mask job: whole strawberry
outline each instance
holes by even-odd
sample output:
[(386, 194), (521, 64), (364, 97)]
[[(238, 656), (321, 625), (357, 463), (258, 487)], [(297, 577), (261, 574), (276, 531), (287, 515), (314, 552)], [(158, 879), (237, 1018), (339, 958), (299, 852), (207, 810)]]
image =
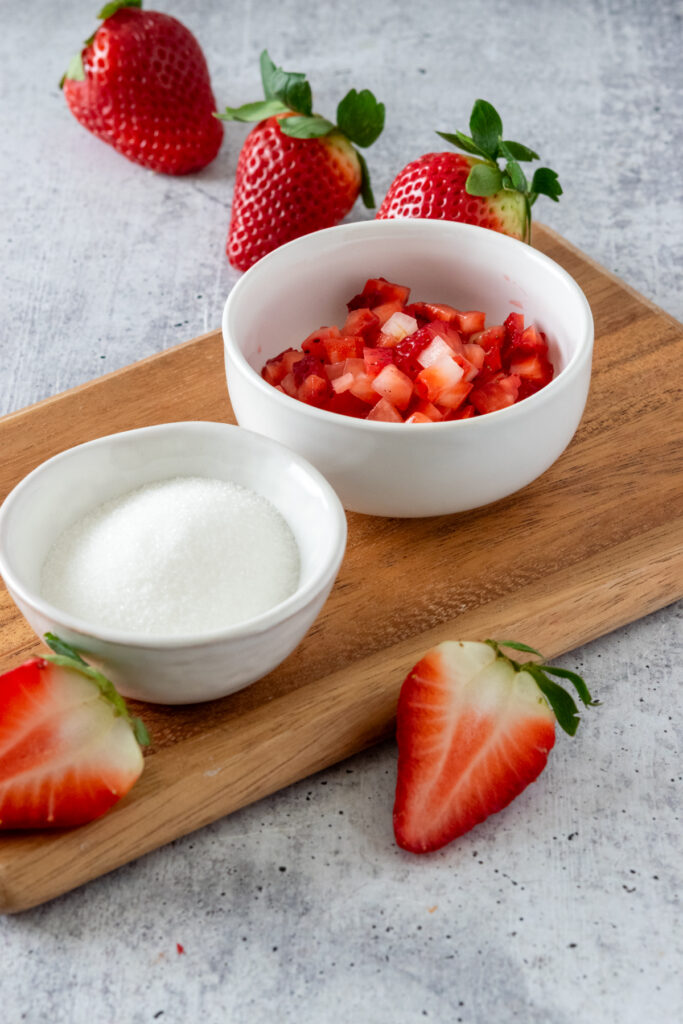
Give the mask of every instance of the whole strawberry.
[[(562, 192), (556, 172), (544, 167), (536, 169), (530, 185), (519, 163), (540, 159), (534, 151), (517, 142), (503, 140), (501, 118), (490, 103), (480, 99), (475, 102), (470, 120), (471, 137), (458, 131), (453, 134), (437, 132), (444, 139), (466, 152), (468, 156), (451, 152), (429, 153), (411, 162), (394, 179), (377, 214), (378, 219), (406, 217), (452, 220), (482, 226), (528, 241), (530, 237), (531, 208), (540, 193), (557, 202)], [(503, 168), (499, 167), (498, 160), (506, 161)]]
[(311, 87), (302, 73), (286, 72), (276, 67), (265, 50), (261, 55), (261, 73), (266, 100), (226, 109), (220, 119), (258, 123), (245, 140), (238, 162), (227, 248), (228, 259), (237, 269), (246, 270), (262, 257), (282, 244), (307, 233), (336, 224), (349, 212), (360, 193), (367, 208), (375, 206), (366, 162), (355, 146), (367, 147), (375, 141), (383, 129), (385, 109), (368, 90), (351, 90), (337, 106), (337, 125), (313, 112)]
[(69, 107), (79, 123), (132, 161), (157, 172), (179, 175), (198, 171), (214, 159), (222, 141), (223, 127), (214, 116), (215, 106), (207, 65), (199, 44), (190, 31), (176, 19), (166, 14), (141, 10), (142, 0), (115, 0), (103, 8), (98, 16), (104, 22), (86, 42), (83, 49), (71, 62), (61, 84)]

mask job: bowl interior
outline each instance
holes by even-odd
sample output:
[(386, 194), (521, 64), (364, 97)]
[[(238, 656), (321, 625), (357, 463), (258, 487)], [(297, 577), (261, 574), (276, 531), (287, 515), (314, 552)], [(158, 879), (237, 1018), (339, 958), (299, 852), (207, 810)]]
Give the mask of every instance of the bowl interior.
[(334, 560), (343, 539), (334, 524), (343, 514), (333, 491), (302, 459), (282, 446), (233, 426), (215, 423), (182, 423), (121, 433), (73, 448), (46, 462), (21, 482), (8, 498), (0, 516), (0, 565), (9, 582), (20, 588), (32, 601), (39, 597), (42, 566), (51, 547), (61, 532), (96, 506), (147, 483), (179, 475), (202, 476), (236, 482), (268, 498), (283, 515), (293, 532), (300, 552), (300, 577), (298, 589), (288, 602), (304, 589), (313, 588)]
[(380, 276), (411, 287), (411, 299), (444, 302), (465, 310), (478, 309), (486, 312), (488, 326), (501, 322), (512, 312), (522, 312), (527, 323), (534, 322), (548, 336), (549, 352), (557, 373), (566, 368), (587, 332), (591, 317), (583, 294), (565, 271), (533, 248), (496, 232), (448, 222), (421, 220), (391, 220), (347, 225), (315, 233), (291, 243), (257, 263), (238, 283), (226, 305), (225, 332), (255, 371), (259, 371), (265, 361), (288, 347), (299, 347), (305, 337), (322, 325), (343, 324), (348, 299), (361, 290), (367, 278)]

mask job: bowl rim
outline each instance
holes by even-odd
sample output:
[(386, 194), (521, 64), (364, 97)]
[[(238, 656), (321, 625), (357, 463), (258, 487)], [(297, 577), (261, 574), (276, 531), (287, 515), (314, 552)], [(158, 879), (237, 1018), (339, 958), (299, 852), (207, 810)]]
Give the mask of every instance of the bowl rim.
[[(571, 275), (552, 259), (526, 243), (490, 229), (464, 223), (434, 219), (398, 217), (384, 220), (369, 220), (340, 225), (307, 234), (285, 244), (268, 254), (247, 270), (230, 291), (223, 309), (222, 330), (225, 352), (232, 365), (255, 387), (291, 413), (297, 410), (302, 415), (327, 423), (347, 424), (350, 429), (358, 431), (393, 432), (399, 428), (424, 435), (434, 431), (459, 430), (464, 433), (475, 430), (480, 433), (504, 419), (510, 422), (553, 400), (558, 390), (567, 386), (581, 371), (585, 362), (591, 358), (594, 339), (594, 322), (591, 309), (584, 292)], [(281, 264), (284, 271), (292, 251), (335, 237), (343, 244), (376, 233), (404, 233), (407, 229), (407, 234), (452, 234), (454, 239), (485, 235), (488, 245), (509, 247), (512, 261), (515, 253), (522, 252), (564, 282), (577, 300), (584, 321), (579, 323), (579, 341), (567, 365), (541, 390), (512, 406), (467, 419), (410, 424), (361, 419), (317, 408), (276, 390), (262, 378), (245, 357), (233, 331), (234, 309), (247, 285), (265, 267)]]
[[(257, 636), (290, 619), (315, 599), (335, 579), (344, 556), (347, 538), (347, 519), (339, 497), (324, 476), (305, 458), (279, 442), (236, 425), (213, 421), (189, 420), (159, 424), (113, 433), (70, 447), (42, 462), (16, 484), (0, 505), (0, 572), (12, 597), (16, 593), (21, 600), (42, 615), (70, 631), (101, 642), (141, 649), (163, 649), (200, 648), (220, 642)], [(316, 486), (329, 514), (329, 550), (306, 584), (298, 586), (290, 596), (259, 615), (239, 623), (212, 631), (174, 635), (129, 633), (124, 630), (106, 628), (63, 611), (28, 587), (14, 571), (7, 555), (5, 539), (9, 522), (25, 492), (46, 469), (69, 459), (78, 459), (80, 451), (118, 444), (123, 439), (137, 438), (144, 442), (145, 437), (175, 431), (193, 434), (222, 435), (231, 434), (238, 443), (245, 440), (248, 445), (272, 450), (302, 471)]]

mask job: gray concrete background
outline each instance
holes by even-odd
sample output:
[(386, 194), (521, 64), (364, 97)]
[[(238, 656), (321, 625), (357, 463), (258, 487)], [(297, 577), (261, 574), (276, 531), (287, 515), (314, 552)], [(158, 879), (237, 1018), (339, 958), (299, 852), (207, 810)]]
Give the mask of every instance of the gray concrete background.
[[(417, 1021), (532, 1024), (678, 1022), (683, 1014), (679, 896), (681, 883), (680, 762), (681, 605), (660, 612), (564, 657), (560, 663), (583, 671), (605, 706), (591, 714), (574, 741), (560, 737), (543, 777), (508, 809), (429, 859), (412, 857), (396, 849), (390, 833), (396, 750), (388, 743), (222, 821), (35, 911), (0, 921), (2, 1022), (292, 1022), (299, 1024), (410, 1024)], [(219, 106), (258, 98), (257, 55), (264, 45), (285, 68), (308, 70), (319, 110), (329, 114), (348, 87), (371, 87), (388, 106), (387, 130), (368, 155), (378, 198), (407, 159), (440, 147), (432, 129), (465, 128), (473, 99), (483, 95), (501, 110), (507, 135), (533, 146), (559, 173), (566, 193), (558, 206), (539, 199), (537, 216), (682, 320), (683, 7), (676, 2), (511, 0), (324, 4), (164, 0), (152, 6), (175, 14), (196, 33), (206, 53)], [(0, 175), (0, 412), (10, 411), (218, 326), (224, 298), (237, 277), (223, 257), (234, 171), (245, 128), (231, 125), (214, 165), (195, 178), (163, 179), (132, 165), (85, 132), (69, 114), (56, 84), (71, 55), (93, 28), (95, 7), (73, 1), (5, 3), (0, 6)]]

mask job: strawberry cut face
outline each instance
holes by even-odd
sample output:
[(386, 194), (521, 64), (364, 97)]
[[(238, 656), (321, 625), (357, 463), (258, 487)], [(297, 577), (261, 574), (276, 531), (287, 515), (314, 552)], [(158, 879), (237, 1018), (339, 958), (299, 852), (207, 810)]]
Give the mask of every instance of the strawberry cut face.
[(394, 813), (394, 829), (398, 844), (406, 850), (421, 853), (438, 849), (509, 804), (543, 769), (555, 739), (555, 718), (532, 677), (526, 672), (518, 672), (484, 643), (446, 642), (430, 650), (412, 669), (404, 683), (399, 700), (397, 722), (399, 754), (398, 775)]

